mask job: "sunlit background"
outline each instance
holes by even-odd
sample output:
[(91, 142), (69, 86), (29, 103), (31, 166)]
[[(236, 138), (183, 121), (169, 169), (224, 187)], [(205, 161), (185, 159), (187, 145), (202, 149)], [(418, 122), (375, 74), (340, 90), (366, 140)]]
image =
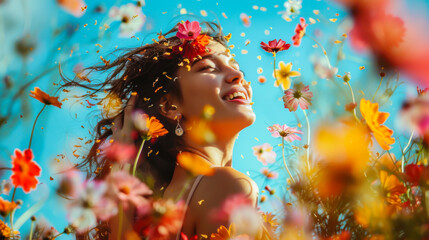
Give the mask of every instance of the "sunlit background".
[[(304, 0), (301, 7), (288, 14), (284, 1), (219, 1), (197, 0), (140, 2), (142, 11), (138, 17), (144, 25), (134, 33), (120, 32), (120, 22), (108, 16), (112, 8), (128, 4), (137, 5), (137, 1), (110, 1), (86, 0), (84, 9), (73, 13), (60, 6), (58, 1), (1, 0), (0, 5), (0, 75), (2, 82), (0, 90), (1, 115), (8, 120), (0, 126), (0, 165), (9, 166), (14, 149), (27, 149), (34, 118), (44, 105), (29, 96), (29, 91), (37, 87), (52, 95), (58, 95), (63, 102), (62, 108), (48, 107), (41, 115), (35, 128), (32, 147), (37, 162), (42, 166), (42, 173), (39, 187), (27, 196), (19, 189), (16, 198), (24, 200), (24, 205), (17, 211), (17, 215), (39, 202), (44, 205), (33, 215), (44, 219), (60, 231), (67, 225), (65, 206), (66, 201), (56, 197), (55, 188), (59, 176), (56, 172), (56, 167), (64, 162), (78, 163), (91, 145), (86, 143), (91, 137), (99, 109), (95, 102), (86, 102), (72, 97), (84, 93), (83, 90), (71, 89), (70, 93), (56, 92), (60, 80), (59, 65), (67, 76), (74, 77), (73, 70), (101, 63), (100, 56), (107, 60), (112, 60), (119, 55), (111, 52), (118, 48), (132, 48), (151, 42), (160, 31), (166, 32), (180, 20), (189, 19), (219, 22), (225, 34), (231, 33), (231, 50), (252, 87), (254, 94), (254, 110), (258, 119), (254, 124), (241, 132), (234, 148), (233, 167), (254, 179), (262, 191), (267, 186), (276, 191), (275, 197), (263, 191), (259, 194), (268, 198), (259, 206), (266, 211), (278, 211), (281, 199), (290, 200), (290, 191), (286, 186), (287, 174), (283, 167), (280, 138), (273, 138), (267, 128), (275, 123), (296, 127), (303, 131), (302, 140), (293, 144), (301, 148), (307, 143), (307, 127), (302, 111), (292, 112), (284, 108), (281, 89), (274, 87), (273, 68), (273, 55), (260, 49), (260, 43), (280, 38), (289, 43), (301, 16), (310, 24), (300, 46), (278, 53), (276, 61), (292, 62), (292, 69), (300, 72), (302, 76), (293, 78), (292, 82), (300, 81), (309, 86), (314, 95), (312, 105), (307, 112), (313, 130), (324, 121), (339, 117), (350, 117), (352, 113), (344, 111), (344, 106), (352, 101), (349, 90), (342, 78), (347, 71), (351, 73), (351, 81), (356, 101), (363, 97), (372, 99), (380, 82), (381, 67), (373, 64), (370, 53), (352, 50), (348, 36), (353, 23), (347, 12), (333, 1)], [(391, 115), (385, 125), (395, 129), (394, 136), (397, 142), (391, 152), (400, 152), (410, 136), (410, 130), (402, 124), (397, 115), (406, 96), (414, 96), (416, 84), (406, 76), (390, 74), (380, 86), (375, 97), (381, 105), (380, 109), (388, 111)], [(426, 0), (401, 1), (390, 10), (394, 12), (411, 11), (423, 21), (427, 21), (428, 6)], [(277, 162), (265, 166), (257, 160), (251, 147), (270, 143), (277, 154)], [(332, 66), (339, 69), (331, 80), (325, 78), (327, 62), (319, 43), (324, 47)], [(285, 152), (292, 171), (300, 166), (299, 159), (288, 145)], [(279, 174), (278, 179), (269, 180), (260, 172), (264, 166)], [(2, 179), (8, 179), (10, 172), (1, 172)], [(22, 227), (29, 230), (29, 220)], [(6, 200), (11, 196), (1, 195)], [(71, 239), (69, 235), (61, 239)]]

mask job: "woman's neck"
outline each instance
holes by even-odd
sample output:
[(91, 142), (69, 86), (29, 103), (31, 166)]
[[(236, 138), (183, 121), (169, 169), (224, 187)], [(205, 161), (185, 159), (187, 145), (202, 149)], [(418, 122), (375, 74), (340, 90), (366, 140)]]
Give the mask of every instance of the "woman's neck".
[(237, 136), (234, 137), (225, 141), (221, 141), (217, 140), (214, 144), (210, 144), (202, 145), (187, 141), (187, 146), (182, 150), (185, 151), (191, 152), (197, 154), (205, 159), (215, 166), (231, 167), (232, 163), (232, 154), (235, 141)]

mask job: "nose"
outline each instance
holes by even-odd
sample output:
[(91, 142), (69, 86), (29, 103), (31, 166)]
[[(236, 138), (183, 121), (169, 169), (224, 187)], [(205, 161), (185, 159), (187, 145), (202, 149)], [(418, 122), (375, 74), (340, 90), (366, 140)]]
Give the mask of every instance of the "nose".
[(227, 77), (226, 80), (228, 83), (234, 83), (243, 85), (245, 82), (244, 78), (244, 74), (241, 71), (231, 68), (231, 71)]

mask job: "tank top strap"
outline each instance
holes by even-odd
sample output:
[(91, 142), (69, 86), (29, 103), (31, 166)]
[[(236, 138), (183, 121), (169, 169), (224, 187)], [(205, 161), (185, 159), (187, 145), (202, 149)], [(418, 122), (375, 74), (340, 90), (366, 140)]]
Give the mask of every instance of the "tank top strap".
[(198, 186), (204, 175), (198, 175), (195, 180), (191, 188), (186, 200), (185, 210), (185, 214), (183, 215), (182, 222), (182, 226), (180, 230), (177, 234), (176, 236), (176, 240), (180, 240), (180, 233), (182, 232), (183, 226), (183, 225), (187, 211), (187, 209), (191, 201), (193, 195), (195, 191)]

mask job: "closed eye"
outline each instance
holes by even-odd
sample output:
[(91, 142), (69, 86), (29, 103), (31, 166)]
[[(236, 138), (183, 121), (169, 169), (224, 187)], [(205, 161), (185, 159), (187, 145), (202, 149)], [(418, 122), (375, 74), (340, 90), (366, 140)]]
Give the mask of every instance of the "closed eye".
[(209, 65), (207, 65), (202, 67), (198, 70), (201, 72), (201, 71), (210, 70), (215, 70), (216, 68), (216, 67)]

